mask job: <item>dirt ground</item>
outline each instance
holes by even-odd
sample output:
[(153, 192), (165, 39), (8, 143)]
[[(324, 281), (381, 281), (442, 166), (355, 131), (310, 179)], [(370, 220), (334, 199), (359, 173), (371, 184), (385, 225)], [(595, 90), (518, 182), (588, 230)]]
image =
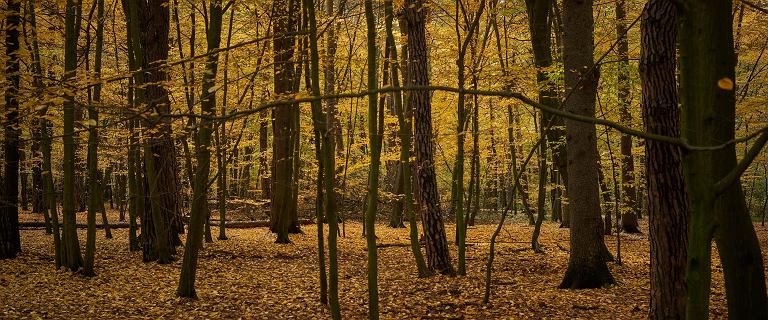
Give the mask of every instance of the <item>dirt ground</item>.
[[(236, 318), (259, 319), (329, 319), (328, 308), (319, 303), (319, 292), (315, 225), (303, 226), (304, 234), (291, 236), (292, 245), (274, 245), (274, 237), (266, 228), (228, 229), (229, 240), (206, 244), (201, 254), (196, 286), (199, 300), (176, 298), (175, 293), (181, 266), (180, 260), (168, 266), (141, 262), (141, 252), (128, 252), (128, 229), (115, 229), (113, 239), (106, 239), (102, 230), (97, 233), (96, 277), (90, 278), (54, 268), (52, 238), (42, 230), (25, 230), (21, 231), (23, 251), (16, 260), (0, 260), (0, 318)], [(568, 259), (569, 231), (551, 223), (544, 223), (541, 238), (546, 253), (538, 255), (527, 248), (532, 228), (521, 221), (506, 225), (498, 240), (490, 307), (482, 304), (485, 266), (493, 224), (469, 227), (466, 277), (437, 276), (418, 280), (409, 246), (408, 230), (377, 225), (376, 233), (383, 247), (378, 250), (380, 313), (382, 319), (638, 319), (646, 318), (649, 302), (649, 248), (646, 223), (642, 221), (643, 235), (621, 234), (622, 265), (608, 263), (617, 285), (595, 290), (561, 290), (556, 288), (565, 272)], [(342, 317), (349, 319), (367, 318), (366, 247), (360, 223), (346, 222), (346, 236), (339, 238), (339, 280)], [(726, 312), (721, 266), (714, 256), (711, 318), (725, 318)], [(765, 249), (768, 228), (755, 225)], [(616, 254), (616, 235), (605, 238), (609, 248)], [(22, 221), (41, 220), (40, 216), (23, 214)], [(448, 240), (453, 239), (454, 225), (447, 224)], [(79, 231), (81, 246), (86, 242), (84, 230)], [(454, 262), (457, 253), (452, 246)]]

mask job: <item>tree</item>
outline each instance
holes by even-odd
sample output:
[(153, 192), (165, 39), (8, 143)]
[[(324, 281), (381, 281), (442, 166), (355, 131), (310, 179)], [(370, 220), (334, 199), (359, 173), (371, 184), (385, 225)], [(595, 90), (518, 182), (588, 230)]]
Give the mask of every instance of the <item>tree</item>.
[[(87, 229), (86, 249), (83, 273), (87, 276), (91, 276), (95, 275), (94, 268), (94, 262), (96, 246), (95, 242), (96, 232), (96, 211), (101, 209), (103, 205), (103, 200), (100, 195), (102, 192), (98, 176), (98, 131), (97, 127), (99, 118), (97, 108), (100, 107), (102, 85), (98, 82), (94, 87), (92, 97), (94, 98), (88, 106), (89, 122), (88, 150), (87, 163), (89, 186), (89, 197), (87, 217), (88, 231)], [(97, 20), (94, 76), (99, 82), (101, 76), (104, 24), (104, 0), (97, 0)], [(108, 224), (105, 219), (104, 224), (106, 230), (110, 230)]]
[(51, 159), (51, 146), (52, 142), (51, 135), (51, 125), (46, 116), (48, 112), (49, 103), (42, 100), (43, 95), (45, 88), (45, 84), (43, 80), (42, 67), (40, 60), (40, 55), (39, 42), (37, 36), (36, 11), (33, 1), (29, 0), (27, 9), (29, 22), (31, 29), (30, 35), (31, 39), (32, 59), (33, 82), (38, 99), (36, 102), (40, 104), (38, 113), (39, 119), (37, 124), (37, 128), (41, 154), (41, 172), (43, 201), (46, 202), (40, 206), (46, 211), (51, 210), (47, 215), (51, 220), (51, 232), (53, 236), (54, 248), (54, 262), (57, 269), (62, 266), (62, 249), (60, 229), (57, 210), (58, 207), (53, 185)]
[[(313, 100), (311, 104), (315, 135), (316, 152), (319, 164), (318, 173), (316, 219), (318, 234), (318, 255), (320, 270), (321, 303), (329, 303), (332, 319), (341, 319), (338, 292), (338, 263), (337, 246), (338, 220), (336, 214), (334, 163), (334, 134), (333, 123), (334, 119), (333, 108), (328, 107), (324, 115), (321, 100)], [(320, 74), (316, 16), (314, 2), (307, 0), (303, 0), (307, 15), (309, 30), (309, 42), (311, 70), (307, 76), (312, 96), (316, 97), (320, 95)], [(328, 220), (329, 227), (328, 240), (330, 269), (328, 297), (326, 295), (325, 256), (323, 242), (323, 213)]]
[[(552, 0), (525, 0), (529, 23), (529, 29), (536, 68), (536, 78), (538, 86), (538, 100), (544, 105), (555, 108), (560, 108), (560, 101), (555, 83), (549, 78), (553, 75), (547, 71), (553, 64), (551, 36), (551, 31), (554, 19), (552, 8), (554, 4)], [(568, 164), (567, 159), (567, 151), (564, 144), (565, 134), (563, 127), (564, 123), (562, 118), (554, 115), (544, 113), (540, 126), (541, 134), (546, 136), (547, 141), (546, 145), (552, 150), (552, 158), (567, 187), (568, 178), (567, 173)], [(546, 124), (551, 122), (551, 126), (545, 130)]]
[[(294, 151), (296, 142), (297, 128), (294, 119), (298, 111), (295, 103), (284, 103), (272, 109), (272, 122), (273, 136), (272, 151), (273, 159), (272, 163), (271, 190), (272, 195), (270, 212), (271, 230), (277, 234), (276, 243), (290, 243), (288, 235), (292, 215), (296, 207), (293, 188), (294, 170)], [(285, 0), (275, 0), (272, 7), (273, 31), (273, 47), (274, 93), (280, 99), (288, 98), (294, 93), (295, 73), (293, 59), (298, 16), (299, 1)]]
[(21, 252), (21, 244), (19, 230), (19, 215), (18, 211), (20, 150), (19, 145), (20, 136), (19, 103), (18, 96), (20, 81), (20, 35), (19, 30), (20, 20), (20, 0), (9, 0), (6, 18), (6, 35), (5, 42), (8, 59), (5, 70), (6, 80), (11, 84), (5, 91), (5, 100), (4, 143), (3, 147), (5, 164), (2, 182), (3, 188), (0, 194), (0, 259), (16, 258), (17, 253)]
[[(684, 155), (683, 161), (690, 206), (690, 220), (686, 277), (688, 293), (685, 317), (699, 319), (707, 318), (709, 311), (709, 296), (711, 284), (711, 241), (715, 237), (724, 271), (730, 318), (768, 318), (768, 305), (762, 259), (760, 248), (746, 205), (739, 178), (768, 140), (768, 134), (762, 132), (742, 159), (737, 161), (735, 145), (731, 143), (719, 148), (691, 150)], [(735, 79), (736, 56), (734, 50), (732, 1), (686, 1), (680, 17), (680, 34), (679, 38), (681, 103), (683, 109), (682, 138), (693, 146), (714, 146), (734, 139), (736, 106)]]
[[(616, 20), (617, 42), (616, 51), (618, 56), (619, 62), (617, 66), (618, 70), (618, 83), (617, 83), (619, 107), (621, 115), (621, 122), (626, 126), (630, 126), (632, 120), (632, 116), (629, 110), (632, 101), (630, 93), (631, 89), (629, 63), (629, 49), (627, 35), (625, 0), (618, 0), (616, 3)], [(641, 233), (638, 227), (637, 202), (637, 193), (635, 189), (634, 170), (634, 158), (632, 152), (632, 137), (627, 134), (622, 134), (621, 139), (621, 177), (622, 175), (621, 188), (622, 202), (624, 206), (621, 213), (622, 228), (625, 232), (632, 233)]]
[[(566, 119), (566, 149), (569, 164), (567, 185), (571, 216), (570, 242), (571, 248), (569, 261), (565, 276), (559, 287), (575, 289), (588, 288), (598, 288), (615, 282), (606, 264), (600, 214), (597, 162), (598, 158), (596, 130), (594, 124)], [(593, 28), (592, 1), (565, 0), (563, 21), (565, 30), (563, 51), (564, 55), (565, 83), (567, 95), (565, 105), (568, 112), (583, 116), (594, 117), (599, 71), (594, 65), (593, 56), (594, 47)]]
[[(682, 153), (678, 147), (652, 140), (647, 140), (645, 147), (646, 182), (649, 195), (648, 200), (648, 210), (651, 269), (650, 277), (651, 295), (649, 313), (650, 319), (682, 319), (685, 315), (685, 299), (686, 295), (685, 274), (688, 222), (687, 202), (685, 189), (680, 187), (685, 185), (681, 162)], [(675, 137), (680, 137), (680, 111), (678, 105), (676, 75), (677, 9), (672, 2), (661, 0), (650, 0), (644, 8), (641, 23), (641, 38), (640, 75), (643, 94), (642, 105), (645, 132)]]
[(178, 200), (176, 152), (172, 135), (170, 112), (171, 103), (167, 89), (161, 83), (169, 79), (167, 72), (161, 66), (168, 59), (170, 11), (168, 0), (143, 0), (137, 2), (138, 20), (144, 28), (136, 29), (141, 40), (135, 42), (140, 44), (142, 59), (137, 61), (143, 68), (148, 69), (139, 85), (144, 85), (142, 101), (146, 104), (143, 111), (149, 113), (143, 127), (146, 139), (143, 149), (146, 175), (146, 195), (150, 203), (150, 209), (142, 219), (142, 237), (145, 244), (145, 260), (157, 260), (161, 263), (167, 263), (170, 256), (175, 253), (175, 247), (181, 244), (178, 234), (183, 232)]
[[(227, 240), (226, 231), (226, 214), (227, 206), (226, 202), (229, 196), (228, 184), (227, 180), (228, 174), (227, 166), (229, 161), (228, 152), (228, 138), (226, 132), (226, 121), (221, 121), (217, 124), (216, 137), (217, 169), (217, 184), (219, 220), (220, 222), (218, 240)], [(224, 53), (224, 72), (222, 82), (224, 83), (222, 97), (221, 116), (226, 116), (228, 104), (227, 101), (229, 84), (228, 81), (229, 50)], [(228, 31), (227, 34), (226, 47), (231, 46), (232, 33), (232, 29), (235, 12), (234, 6), (230, 12)], [(238, 149), (235, 148), (234, 152)]]
[[(465, 258), (466, 223), (464, 215), (464, 151), (466, 124), (466, 95), (463, 90), (464, 90), (466, 80), (465, 71), (465, 59), (467, 50), (475, 37), (483, 11), (485, 7), (485, 1), (481, 0), (477, 11), (470, 14), (472, 21), (466, 20), (467, 26), (466, 36), (462, 41), (460, 32), (459, 19), (456, 19), (455, 27), (457, 35), (457, 43), (459, 50), (457, 61), (458, 72), (457, 76), (459, 92), (458, 96), (457, 111), (457, 152), (454, 175), (455, 195), (456, 235), (458, 250), (458, 274), (463, 276), (466, 275)], [(458, 0), (456, 6), (456, 15), (464, 5)], [(477, 114), (477, 106), (475, 106), (475, 114)], [(479, 203), (475, 203), (475, 207), (479, 207)], [(466, 17), (468, 12), (463, 12)], [(475, 190), (476, 193), (480, 190)]]
[[(63, 107), (64, 115), (63, 142), (64, 146), (63, 159), (63, 169), (64, 173), (63, 186), (63, 203), (62, 212), (64, 222), (62, 236), (62, 265), (72, 271), (76, 271), (83, 265), (83, 261), (77, 236), (75, 210), (76, 201), (75, 196), (75, 153), (76, 147), (74, 139), (75, 106), (74, 93), (70, 87), (63, 91), (64, 102)], [(65, 53), (64, 84), (75, 78), (77, 64), (77, 45), (80, 27), (81, 3), (73, 0), (67, 0), (66, 5), (65, 28)]]
[(209, 116), (216, 114), (216, 77), (218, 69), (218, 54), (216, 50), (220, 47), (223, 11), (221, 0), (215, 0), (210, 3), (209, 25), (206, 33), (208, 45), (206, 67), (202, 80), (201, 105), (201, 120), (197, 135), (196, 150), (197, 169), (194, 175), (193, 199), (189, 229), (177, 293), (181, 297), (196, 298), (195, 277), (198, 261), (198, 255), (203, 239), (203, 228), (208, 213), (206, 192), (210, 173), (210, 148), (213, 123)]
[[(432, 128), (432, 110), (430, 92), (421, 90), (408, 93), (408, 104), (414, 108), (415, 134), (415, 146), (418, 175), (418, 181), (420, 194), (425, 207), (421, 212), (422, 223), (426, 240), (426, 251), (429, 268), (444, 274), (451, 275), (455, 274), (451, 261), (449, 249), (440, 207), (433, 155), (435, 149)], [(408, 69), (409, 84), (413, 86), (428, 86), (429, 82), (427, 52), (426, 33), (427, 2), (421, 0), (407, 0), (404, 5), (403, 13), (407, 27)]]
[[(404, 209), (409, 222), (409, 235), (411, 248), (417, 268), (419, 277), (427, 277), (431, 275), (422, 255), (418, 238), (418, 229), (415, 217), (411, 170), (412, 120), (406, 113), (405, 107), (403, 105), (403, 97), (402, 92), (394, 92), (394, 105), (398, 120), (400, 144), (399, 162), (402, 185)], [(384, 49), (390, 51), (391, 65), (390, 63), (392, 82), (393, 87), (401, 87), (400, 81), (399, 70), (401, 65), (398, 56), (398, 51), (395, 43), (392, 25), (394, 14), (393, 4), (391, 0), (385, 0), (384, 4), (385, 16), (385, 27), (389, 46)], [(404, 88), (409, 85), (406, 77), (404, 77)]]

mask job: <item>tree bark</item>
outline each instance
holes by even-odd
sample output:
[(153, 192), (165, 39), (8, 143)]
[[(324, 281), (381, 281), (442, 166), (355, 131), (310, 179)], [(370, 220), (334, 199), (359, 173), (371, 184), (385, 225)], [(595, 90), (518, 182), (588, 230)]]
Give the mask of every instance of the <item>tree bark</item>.
[[(272, 122), (273, 136), (272, 153), (273, 157), (271, 174), (271, 208), (270, 212), (272, 224), (271, 230), (277, 234), (276, 243), (290, 243), (288, 235), (294, 203), (293, 191), (294, 161), (293, 157), (295, 140), (294, 125), (293, 121), (297, 105), (289, 103), (275, 107), (272, 112)], [(274, 35), (273, 42), (274, 61), (273, 65), (274, 73), (274, 92), (278, 97), (285, 98), (294, 93), (295, 71), (293, 59), (295, 40), (293, 33), (297, 30), (298, 12), (298, 0), (276, 0), (273, 5), (272, 14)]]
[[(688, 224), (687, 199), (681, 160), (681, 150), (677, 147), (647, 139), (645, 147), (645, 160), (649, 225), (650, 256), (651, 262), (650, 282), (651, 290), (649, 319), (683, 319), (685, 315), (685, 299), (686, 295), (685, 272)], [(642, 105), (645, 132), (675, 137), (680, 137), (680, 112), (678, 105), (676, 70), (677, 12), (674, 3), (664, 0), (650, 0), (644, 8), (641, 20), (641, 38), (640, 73), (643, 96)]]
[[(144, 130), (148, 133), (144, 148), (144, 157), (147, 179), (149, 183), (146, 190), (151, 209), (146, 213), (147, 219), (142, 219), (142, 226), (154, 231), (154, 238), (150, 235), (142, 235), (147, 245), (158, 251), (145, 256), (145, 259), (155, 260), (175, 253), (175, 247), (182, 244), (178, 234), (184, 232), (179, 209), (177, 179), (177, 170), (174, 141), (172, 137), (171, 118), (162, 116), (170, 113), (170, 102), (168, 92), (162, 84), (169, 77), (164, 68), (156, 68), (168, 59), (169, 45), (169, 27), (170, 19), (169, 4), (167, 0), (149, 0), (138, 6), (138, 20), (144, 28), (139, 28), (142, 62), (142, 67), (151, 69), (144, 76), (140, 84), (146, 86), (143, 90), (143, 101), (147, 102), (149, 110), (157, 115), (149, 115), (150, 120)], [(155, 243), (163, 240), (163, 244)]]
[[(731, 183), (728, 177), (739, 177), (744, 171), (737, 171), (737, 164), (742, 165), (750, 162), (737, 163), (734, 143), (724, 148), (703, 151), (697, 150), (686, 153), (684, 157), (684, 166), (689, 198), (691, 218), (686, 276), (688, 292), (686, 314), (688, 318), (706, 318), (709, 313), (709, 299), (711, 279), (711, 241), (714, 236), (717, 243), (725, 277), (726, 291), (729, 307), (729, 317), (734, 319), (749, 318), (763, 319), (768, 317), (765, 280), (760, 247), (746, 205), (743, 192), (738, 179)], [(734, 89), (736, 58), (734, 50), (732, 1), (712, 1), (706, 2), (686, 1), (681, 18), (679, 43), (680, 57), (681, 100), (683, 108), (683, 140), (697, 146), (717, 145), (723, 141), (733, 140), (735, 135), (736, 98)], [(766, 138), (763, 134), (754, 145), (762, 148)]]
[[(419, 190), (425, 209), (421, 211), (422, 220), (426, 242), (426, 248), (427, 258), (430, 269), (445, 274), (451, 275), (455, 274), (451, 261), (450, 254), (440, 207), (433, 155), (435, 149), (432, 128), (431, 100), (429, 92), (420, 90), (408, 93), (408, 104), (414, 108), (415, 132), (415, 146), (418, 176)], [(408, 66), (408, 76), (412, 85), (417, 86), (429, 86), (426, 34), (426, 17), (428, 8), (423, 0), (407, 0), (403, 12), (407, 26)]]
[(9, 0), (6, 18), (6, 36), (5, 41), (7, 58), (5, 73), (6, 81), (10, 84), (5, 91), (5, 97), (4, 142), (3, 148), (5, 165), (2, 182), (3, 188), (0, 194), (0, 259), (16, 258), (17, 253), (21, 252), (21, 247), (18, 210), (20, 154), (19, 145), (20, 134), (19, 105), (18, 94), (20, 82), (20, 38), (19, 27), (21, 18), (20, 5), (20, 0)]
[[(571, 251), (567, 270), (564, 278), (559, 287), (576, 289), (587, 288), (599, 288), (615, 282), (606, 263), (600, 215), (597, 163), (598, 158), (597, 141), (595, 125), (566, 119), (567, 156), (569, 171), (567, 180), (570, 208), (573, 215), (571, 223)], [(566, 91), (571, 96), (566, 101), (566, 110), (575, 114), (594, 117), (599, 71), (595, 68), (593, 59), (594, 45), (593, 31), (594, 24), (591, 0), (564, 0), (564, 62)]]

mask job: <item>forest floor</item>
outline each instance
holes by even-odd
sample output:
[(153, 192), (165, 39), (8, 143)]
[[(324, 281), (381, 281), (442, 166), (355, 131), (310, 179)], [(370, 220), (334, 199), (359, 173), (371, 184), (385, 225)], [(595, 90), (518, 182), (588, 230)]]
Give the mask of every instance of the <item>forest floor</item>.
[[(141, 252), (128, 252), (128, 229), (115, 229), (113, 239), (106, 239), (102, 230), (97, 233), (96, 277), (90, 278), (54, 268), (52, 239), (42, 230), (21, 230), (23, 251), (16, 260), (0, 260), (0, 318), (184, 318), (325, 319), (330, 317), (327, 307), (319, 303), (319, 292), (315, 225), (303, 226), (304, 234), (291, 236), (292, 245), (274, 245), (274, 236), (265, 228), (227, 230), (228, 240), (206, 244), (201, 254), (196, 286), (199, 300), (184, 299), (174, 296), (182, 261), (167, 265), (141, 262)], [(514, 222), (505, 226), (498, 240), (490, 307), (482, 304), (485, 265), (494, 225), (481, 225), (468, 228), (467, 277), (438, 276), (418, 280), (410, 249), (407, 229), (393, 229), (381, 224), (375, 229), (381, 246), (378, 252), (380, 312), (382, 319), (646, 319), (649, 305), (649, 248), (646, 222), (642, 221), (643, 234), (621, 234), (622, 265), (608, 263), (617, 284), (606, 288), (590, 290), (557, 290), (568, 262), (569, 232), (550, 222), (544, 224), (540, 238), (546, 252), (538, 255), (528, 248), (532, 228), (523, 222)], [(359, 222), (346, 222), (346, 236), (339, 238), (339, 280), (342, 317), (349, 319), (367, 318), (366, 245)], [(713, 261), (712, 318), (726, 317), (722, 271), (716, 253)], [(768, 228), (757, 224), (756, 229), (764, 249), (768, 241)], [(616, 254), (616, 235), (606, 237), (607, 246)], [(40, 220), (36, 215), (23, 214), (22, 221)], [(454, 225), (447, 227), (449, 240), (454, 238)], [(81, 246), (85, 243), (85, 230), (79, 230)], [(454, 261), (457, 252), (452, 246)]]

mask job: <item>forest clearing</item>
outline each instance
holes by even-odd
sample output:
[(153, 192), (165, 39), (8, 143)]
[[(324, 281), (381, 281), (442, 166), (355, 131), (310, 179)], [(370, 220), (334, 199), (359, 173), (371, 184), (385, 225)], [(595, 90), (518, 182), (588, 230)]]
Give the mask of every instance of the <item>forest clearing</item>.
[[(97, 276), (91, 280), (64, 271), (50, 272), (53, 255), (44, 230), (22, 230), (22, 240), (30, 248), (15, 260), (0, 262), (0, 317), (63, 318), (164, 318), (328, 319), (327, 307), (318, 302), (316, 272), (316, 231), (305, 227), (305, 234), (293, 237), (293, 245), (273, 246), (274, 236), (265, 228), (230, 229), (229, 241), (218, 241), (206, 245), (201, 255), (198, 300), (175, 297), (173, 290), (181, 261), (169, 265), (137, 264), (141, 254), (128, 252), (127, 229), (114, 230), (114, 239), (105, 239), (99, 229), (97, 263)], [(541, 238), (545, 253), (537, 254), (527, 245), (532, 227), (519, 220), (506, 225), (498, 244), (491, 306), (482, 304), (485, 261), (493, 225), (483, 223), (468, 230), (467, 276), (417, 279), (409, 249), (407, 229), (377, 225), (380, 265), (381, 319), (643, 319), (648, 312), (649, 266), (647, 223), (641, 223), (642, 234), (622, 234), (622, 265), (608, 264), (618, 283), (605, 289), (561, 290), (556, 288), (568, 260), (567, 230), (551, 222), (544, 223)], [(365, 243), (360, 222), (347, 222), (345, 237), (339, 239), (340, 279), (340, 302), (343, 314), (350, 319), (366, 318)], [(726, 318), (722, 270), (715, 254), (713, 261), (712, 319)], [(768, 228), (756, 225), (761, 245), (768, 245)], [(615, 239), (607, 235), (606, 244), (615, 253)]]
[(67, 318), (450, 319), (768, 319), (766, 269), (768, 185), (768, 0), (160, 0), (1, 0), (0, 5), (0, 93), (0, 318)]

